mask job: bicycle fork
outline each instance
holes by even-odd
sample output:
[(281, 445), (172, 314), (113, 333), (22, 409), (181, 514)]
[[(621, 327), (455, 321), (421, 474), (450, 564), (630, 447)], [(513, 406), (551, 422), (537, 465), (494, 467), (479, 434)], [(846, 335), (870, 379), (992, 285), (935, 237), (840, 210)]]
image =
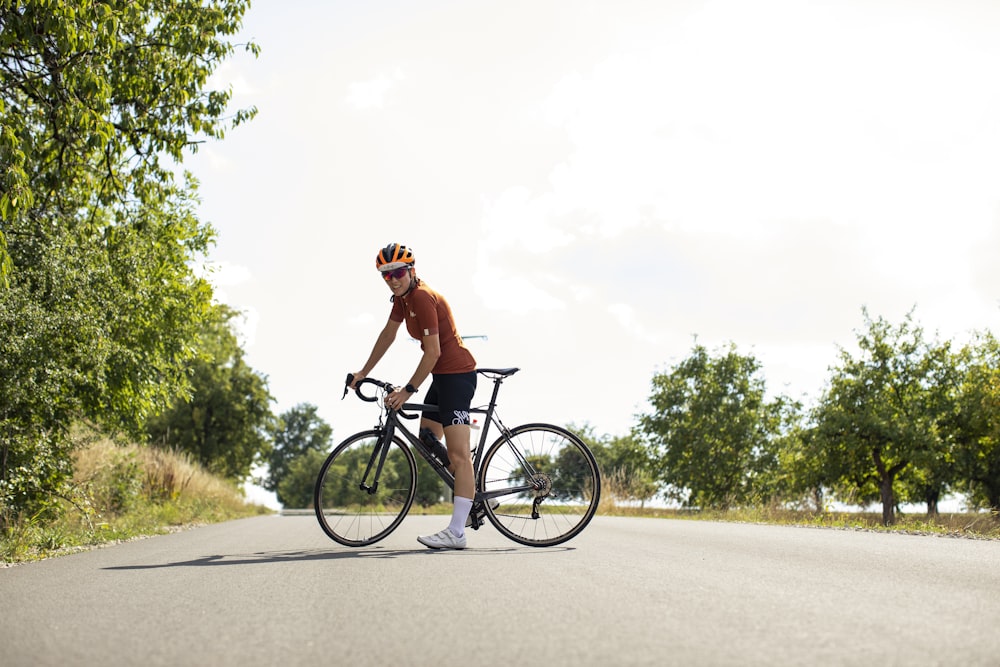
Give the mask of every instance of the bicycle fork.
[[(369, 495), (373, 495), (377, 492), (382, 470), (392, 441), (392, 433), (387, 429), (380, 432), (379, 439), (379, 446), (373, 450), (372, 455), (367, 464), (365, 472), (359, 485), (360, 490), (367, 492)], [(373, 466), (376, 468), (373, 476), (371, 475)], [(372, 483), (368, 484), (369, 479), (372, 479)]]

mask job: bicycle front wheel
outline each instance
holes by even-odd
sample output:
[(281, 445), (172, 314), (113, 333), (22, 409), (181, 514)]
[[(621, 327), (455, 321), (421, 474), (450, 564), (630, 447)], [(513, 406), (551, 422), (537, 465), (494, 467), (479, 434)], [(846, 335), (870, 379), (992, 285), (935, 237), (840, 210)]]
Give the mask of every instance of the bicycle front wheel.
[(526, 424), (515, 428), (499, 438), (484, 455), (478, 484), (480, 490), (500, 504), (494, 508), (491, 502), (485, 503), (486, 515), (499, 532), (515, 542), (530, 546), (552, 546), (571, 539), (583, 530), (596, 512), (600, 495), (600, 474), (593, 455), (584, 443), (568, 430), (550, 424)]
[(373, 430), (356, 434), (345, 440), (332, 451), (321, 468), (314, 491), (314, 508), (319, 524), (329, 537), (343, 545), (357, 547), (375, 543), (390, 534), (404, 518), (413, 502), (416, 488), (416, 464), (412, 453), (399, 438), (394, 436), (386, 445), (385, 458), (379, 469), (381, 455), (384, 450), (381, 432)]

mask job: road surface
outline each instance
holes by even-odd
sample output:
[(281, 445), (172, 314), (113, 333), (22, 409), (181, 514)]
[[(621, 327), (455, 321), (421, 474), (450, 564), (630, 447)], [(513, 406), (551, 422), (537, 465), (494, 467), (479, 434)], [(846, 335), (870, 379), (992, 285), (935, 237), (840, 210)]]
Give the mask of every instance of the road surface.
[(450, 665), (1000, 665), (1000, 542), (804, 528), (671, 520), (597, 517), (582, 535), (562, 546), (545, 549), (523, 547), (502, 538), (489, 526), (470, 534), (470, 548), (463, 552), (433, 552), (417, 544), (415, 536), (442, 528), (445, 517), (409, 516), (393, 536), (372, 547), (351, 550), (329, 541), (311, 516), (267, 516), (209, 526), (0, 570), (0, 664), (9, 667), (48, 665), (210, 665), (215, 666)]

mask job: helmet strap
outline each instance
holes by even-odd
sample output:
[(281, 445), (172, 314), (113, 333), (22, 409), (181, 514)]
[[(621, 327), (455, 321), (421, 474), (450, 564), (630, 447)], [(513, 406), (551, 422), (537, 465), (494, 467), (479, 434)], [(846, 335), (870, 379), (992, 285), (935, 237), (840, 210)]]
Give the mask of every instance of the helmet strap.
[(411, 275), (411, 284), (408, 290), (403, 296), (409, 296), (410, 293), (420, 285), (420, 279), (412, 274), (412, 266), (410, 267)]

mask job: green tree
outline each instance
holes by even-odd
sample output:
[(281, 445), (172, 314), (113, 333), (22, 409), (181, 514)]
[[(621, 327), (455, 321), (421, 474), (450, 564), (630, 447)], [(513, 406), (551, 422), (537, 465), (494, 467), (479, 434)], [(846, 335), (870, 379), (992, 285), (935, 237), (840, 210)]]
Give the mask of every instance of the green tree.
[[(42, 212), (59, 211), (65, 215), (84, 205), (75, 222), (86, 223), (97, 210), (127, 210), (134, 202), (148, 202), (157, 196), (158, 187), (172, 182), (171, 170), (162, 160), (182, 162), (184, 152), (206, 138), (222, 138), (227, 128), (253, 117), (255, 109), (242, 110), (226, 117), (231, 91), (208, 90), (205, 85), (217, 66), (234, 52), (234, 45), (224, 38), (238, 33), (249, 0), (177, 0), (140, 3), (120, 0), (55, 3), (48, 0), (4, 1), (0, 3), (0, 66), (4, 83), (0, 93), (0, 112), (4, 120), (0, 137), (0, 218), (7, 223)], [(257, 54), (257, 45), (247, 44), (247, 49)]]
[(766, 494), (775, 502), (791, 507), (811, 509), (818, 512), (826, 511), (828, 493), (838, 478), (829, 472), (822, 444), (817, 441), (815, 428), (805, 425), (801, 404), (794, 401), (787, 401), (784, 406), (784, 412), (782, 432), (772, 441), (778, 464), (767, 478), (769, 490)]
[(327, 454), (319, 450), (309, 449), (287, 462), (287, 470), (282, 476), (275, 490), (277, 497), (285, 508), (312, 508), (315, 485), (318, 474)]
[(846, 500), (864, 504), (876, 499), (882, 503), (883, 522), (888, 525), (895, 521), (895, 508), (899, 499), (897, 490), (898, 478), (911, 465), (934, 471), (934, 461), (946, 453), (941, 428), (949, 411), (947, 379), (950, 346), (925, 341), (922, 328), (914, 323), (911, 311), (900, 325), (894, 326), (881, 317), (873, 321), (864, 310), (866, 330), (857, 334), (858, 352), (856, 357), (841, 349), (839, 366), (833, 369), (833, 376), (814, 413), (818, 449), (823, 453), (828, 474), (835, 478)]
[(650, 401), (653, 411), (640, 417), (637, 433), (657, 452), (658, 479), (665, 485), (665, 496), (681, 501), (685, 506), (723, 508), (751, 504), (760, 500), (767, 487), (766, 481), (777, 464), (771, 441), (781, 430), (788, 400), (780, 398), (768, 403), (765, 399), (765, 383), (759, 372), (760, 364), (755, 358), (739, 354), (733, 344), (713, 357), (703, 346), (695, 345), (689, 357), (667, 372), (654, 374)]
[(187, 364), (192, 386), (190, 395), (177, 399), (169, 409), (147, 422), (149, 440), (159, 446), (175, 448), (189, 453), (212, 472), (234, 480), (242, 480), (248, 477), (254, 464), (266, 460), (271, 447), (266, 433), (272, 428), (271, 397), (267, 388), (266, 379), (248, 366), (243, 359), (243, 352), (230, 324), (234, 312), (219, 306), (218, 317), (207, 325), (200, 339), (198, 356)]
[[(324, 506), (329, 507), (350, 507), (360, 501), (363, 504), (381, 503), (379, 495), (358, 494), (357, 480), (361, 479), (370, 461), (371, 449), (356, 447), (337, 458), (336, 464), (329, 469), (324, 485)], [(385, 464), (379, 482), (380, 487), (401, 489), (406, 486), (402, 480), (409, 482), (408, 460), (397, 450), (395, 455), (390, 455)]]
[(592, 451), (602, 474), (602, 493), (609, 493), (617, 499), (626, 502), (637, 502), (641, 505), (655, 497), (660, 488), (654, 473), (655, 464), (646, 445), (632, 433), (622, 436), (605, 435), (597, 437), (591, 424), (580, 426), (569, 424), (565, 427), (580, 437)]
[(973, 506), (990, 508), (995, 512), (1000, 512), (1000, 345), (994, 335), (988, 332), (978, 334), (974, 343), (965, 347), (961, 353), (961, 381), (957, 399), (958, 407), (952, 431), (955, 442), (953, 450), (961, 486), (968, 492)]
[(42, 0), (0, 1), (0, 316), (4, 321), (0, 344), (0, 529), (18, 513), (36, 514), (50, 503), (69, 471), (69, 424), (82, 417), (133, 435), (140, 432), (146, 417), (187, 386), (183, 370), (193, 351), (192, 341), (211, 308), (211, 290), (190, 268), (212, 242), (213, 231), (194, 216), (197, 184), (191, 178), (175, 179), (171, 163), (181, 162), (184, 151), (252, 117), (252, 109), (226, 116), (230, 92), (206, 90), (209, 75), (235, 48), (225, 37), (236, 33), (248, 2), (187, 1), (138, 3), (124, 1), (59, 3)]
[[(278, 501), (288, 507), (303, 507), (307, 505), (289, 505), (291, 499), (283, 497), (283, 489), (295, 488), (295, 498), (298, 502), (303, 496), (303, 490), (299, 489), (297, 484), (283, 485), (284, 478), (289, 475), (293, 463), (310, 452), (326, 453), (331, 449), (332, 429), (318, 414), (318, 409), (315, 405), (304, 403), (293, 407), (279, 416), (270, 431), (271, 443), (270, 451), (266, 459), (268, 470), (267, 476), (262, 480), (262, 487), (276, 492)], [(309, 502), (311, 502), (312, 485), (319, 470), (318, 465), (313, 472), (313, 478), (309, 485)]]
[(0, 415), (0, 529), (5, 529), (20, 513), (45, 519), (56, 509), (55, 503), (71, 473), (68, 434), (70, 422), (83, 408), (78, 390), (81, 375), (68, 360), (93, 364), (99, 357), (98, 353), (79, 343), (79, 336), (90, 337), (95, 329), (82, 318), (60, 317), (36, 302), (25, 285), (16, 284), (7, 289), (0, 289)]

